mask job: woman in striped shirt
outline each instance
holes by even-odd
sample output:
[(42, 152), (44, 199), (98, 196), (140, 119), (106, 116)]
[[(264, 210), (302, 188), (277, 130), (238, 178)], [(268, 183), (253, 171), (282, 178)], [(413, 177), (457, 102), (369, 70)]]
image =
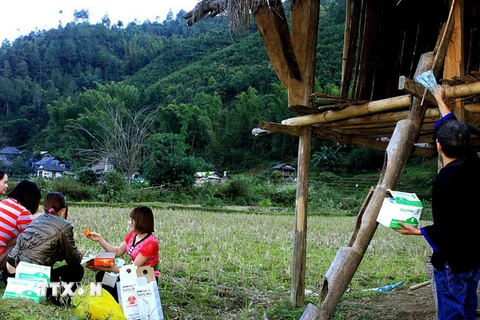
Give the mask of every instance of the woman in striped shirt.
[(36, 184), (29, 180), (21, 180), (8, 195), (6, 199), (0, 201), (0, 271), (3, 270), (8, 252), (15, 244), (17, 235), (24, 231), (31, 221), (43, 213), (36, 214), (40, 204), (41, 196), (40, 190)]

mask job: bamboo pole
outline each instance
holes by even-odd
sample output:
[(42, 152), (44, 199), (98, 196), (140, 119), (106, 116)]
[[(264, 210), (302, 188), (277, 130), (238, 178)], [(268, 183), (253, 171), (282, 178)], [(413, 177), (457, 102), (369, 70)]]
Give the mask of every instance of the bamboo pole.
[[(286, 119), (282, 121), (282, 124), (293, 126), (305, 126), (333, 122), (352, 118), (372, 114), (401, 109), (410, 106), (411, 100), (411, 95), (403, 95), (396, 97), (373, 101), (360, 105), (351, 106), (340, 110), (330, 110), (322, 113), (312, 114)], [(446, 98), (452, 98), (463, 97), (471, 95), (480, 94), (480, 80), (479, 82), (464, 84), (455, 86), (445, 87), (445, 94)]]
[(358, 116), (404, 108), (410, 105), (412, 96), (408, 95), (401, 96), (390, 98), (369, 102), (361, 105), (351, 106), (338, 111), (329, 110), (329, 111), (323, 113), (313, 114), (291, 118), (282, 121), (282, 124), (293, 126), (305, 126), (342, 120), (352, 118)]

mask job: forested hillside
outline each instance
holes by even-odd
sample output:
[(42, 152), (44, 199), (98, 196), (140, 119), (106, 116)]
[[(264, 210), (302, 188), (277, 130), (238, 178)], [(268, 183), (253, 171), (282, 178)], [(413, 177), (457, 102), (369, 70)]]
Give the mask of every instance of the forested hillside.
[[(120, 21), (113, 25), (107, 16), (99, 24), (89, 24), (87, 12), (80, 12), (66, 25), (47, 31), (33, 32), (12, 42), (4, 41), (0, 49), (0, 148), (14, 146), (23, 151), (25, 163), (39, 156), (40, 151), (48, 151), (52, 156), (73, 162), (76, 168), (86, 165), (95, 154), (99, 157), (108, 154), (108, 130), (118, 124), (144, 125), (146, 132), (136, 141), (128, 141), (128, 144), (138, 144), (138, 156), (125, 165), (117, 158), (118, 169), (126, 173), (135, 168), (146, 174), (152, 183), (163, 183), (167, 179), (178, 182), (195, 171), (216, 170), (242, 170), (278, 162), (294, 162), (297, 154), (297, 138), (285, 135), (273, 135), (265, 137), (255, 137), (250, 133), (260, 120), (278, 122), (294, 115), (287, 108), (287, 92), (278, 80), (266, 54), (261, 38), (253, 22), (247, 30), (231, 30), (227, 18), (221, 16), (187, 27), (181, 11), (175, 18), (170, 14), (164, 22), (130, 23), (126, 26)], [(332, 94), (338, 92), (341, 70), (344, 23), (344, 0), (326, 2), (322, 9), (317, 56), (317, 91)], [(11, 171), (20, 174), (29, 170), (17, 164)], [(85, 151), (93, 151), (88, 158)], [(321, 142), (316, 147), (321, 151)]]

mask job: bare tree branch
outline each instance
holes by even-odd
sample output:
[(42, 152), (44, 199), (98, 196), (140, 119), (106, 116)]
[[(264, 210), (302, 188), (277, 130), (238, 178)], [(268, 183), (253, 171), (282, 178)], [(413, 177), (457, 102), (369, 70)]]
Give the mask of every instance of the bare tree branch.
[(126, 109), (120, 106), (104, 105), (104, 109), (107, 116), (107, 120), (98, 122), (100, 130), (93, 132), (77, 122), (74, 126), (85, 133), (92, 138), (95, 144), (94, 149), (84, 149), (80, 151), (87, 154), (92, 161), (101, 161), (106, 159), (118, 170), (127, 176), (128, 180), (128, 185), (130, 186), (132, 174), (140, 166), (142, 155), (149, 132), (154, 120), (152, 108), (148, 107), (135, 112)]

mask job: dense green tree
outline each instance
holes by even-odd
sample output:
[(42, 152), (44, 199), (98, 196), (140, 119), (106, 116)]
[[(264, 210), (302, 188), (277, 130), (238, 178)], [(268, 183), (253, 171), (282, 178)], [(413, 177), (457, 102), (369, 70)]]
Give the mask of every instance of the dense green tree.
[(147, 142), (149, 158), (148, 156), (143, 166), (146, 178), (154, 185), (169, 185), (191, 186), (194, 181), (194, 176), (195, 172), (205, 169), (206, 164), (200, 159), (188, 155), (189, 146), (185, 143), (183, 135), (177, 134), (168, 134), (157, 134), (150, 136)]

